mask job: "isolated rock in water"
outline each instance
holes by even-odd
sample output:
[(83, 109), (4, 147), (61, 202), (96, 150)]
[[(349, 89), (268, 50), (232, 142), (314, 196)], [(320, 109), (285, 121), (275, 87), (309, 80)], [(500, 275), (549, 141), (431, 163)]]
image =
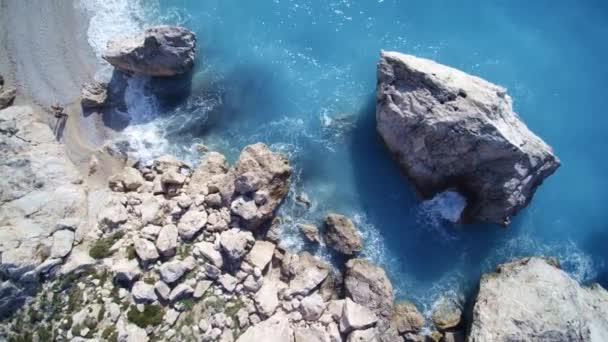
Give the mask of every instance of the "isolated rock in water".
[(91, 82), (84, 85), (81, 91), (81, 106), (86, 109), (100, 108), (105, 106), (108, 100), (107, 85), (108, 84), (96, 82)]
[(431, 61), (400, 53), (382, 51), (377, 72), (377, 104), (376, 109), (377, 129), (387, 146), (423, 197), (428, 198), (447, 189), (456, 189), (468, 197), (469, 203), (462, 219), (508, 224), (511, 217), (530, 202), (537, 187), (559, 167), (560, 163), (551, 148), (529, 130), (512, 109), (512, 102), (505, 89), (460, 71)]
[(361, 259), (351, 259), (346, 264), (345, 278), (344, 283), (347, 297), (349, 297), (355, 302), (368, 308), (381, 316), (390, 317), (393, 311), (393, 307), (394, 295), (392, 285), (383, 269), (377, 266), (372, 265), (368, 261)]
[(473, 320), (469, 338), (469, 342), (494, 341), (608, 341), (608, 292), (599, 285), (595, 285), (589, 288), (582, 287), (566, 273), (558, 268), (555, 261), (550, 259), (534, 257), (521, 259), (499, 266), (495, 273), (485, 274), (481, 279), (479, 292), (473, 310)]
[(347, 256), (351, 256), (361, 251), (363, 246), (361, 237), (352, 221), (346, 217), (342, 215), (331, 213), (326, 216), (325, 221), (325, 228), (324, 239), (328, 245), (337, 251)]
[(103, 58), (116, 68), (124, 71), (142, 74), (150, 76), (174, 76), (189, 71), (194, 65), (196, 39), (194, 33), (184, 28), (171, 26), (155, 26), (147, 29), (143, 32), (128, 36), (116, 37), (108, 42)]
[(435, 326), (439, 331), (443, 331), (457, 327), (461, 322), (463, 312), (462, 311), (462, 305), (456, 300), (443, 297), (434, 305), (434, 309), (431, 317), (433, 322)]
[[(238, 188), (241, 193), (240, 201), (233, 206), (233, 213), (241, 217), (244, 228), (255, 229), (272, 218), (276, 209), (282, 201), (288, 190), (291, 171), (287, 158), (277, 153), (272, 152), (265, 144), (257, 143), (244, 148), (233, 170)], [(258, 210), (253, 213), (249, 204), (255, 204)]]

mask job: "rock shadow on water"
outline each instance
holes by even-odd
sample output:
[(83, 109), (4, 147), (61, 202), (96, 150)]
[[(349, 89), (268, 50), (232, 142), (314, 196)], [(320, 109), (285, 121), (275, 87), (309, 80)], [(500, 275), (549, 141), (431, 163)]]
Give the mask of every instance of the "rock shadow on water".
[[(138, 123), (144, 123), (173, 113), (175, 109), (184, 104), (191, 95), (193, 72), (189, 71), (181, 75), (170, 77), (148, 77), (133, 75), (115, 69), (108, 84), (109, 105), (100, 110), (85, 110), (83, 115), (88, 116), (92, 114), (99, 113), (105, 126), (115, 131), (121, 132), (136, 119)], [(138, 113), (142, 108), (133, 108), (135, 103), (129, 103), (127, 91), (128, 93), (130, 87), (141, 87), (141, 89), (130, 89), (136, 93), (134, 101), (153, 101), (156, 111), (152, 113)], [(142, 78), (140, 83), (133, 85), (128, 84), (137, 77)], [(136, 114), (138, 118), (133, 118), (131, 114)]]
[(454, 239), (445, 239), (437, 232), (437, 228), (430, 229), (420, 222), (418, 212), (422, 200), (415, 194), (414, 188), (409, 182), (385, 147), (376, 130), (375, 113), (375, 96), (371, 95), (360, 111), (357, 123), (350, 140), (355, 183), (364, 212), (368, 219), (380, 232), (383, 237), (387, 248), (398, 260), (399, 266), (389, 265), (388, 270), (394, 281), (404, 273), (407, 278), (423, 283), (432, 284), (440, 280), (446, 275), (465, 266), (471, 265), (472, 269), (463, 270), (469, 277), (478, 275), (482, 263), (490, 255), (498, 241), (505, 237), (504, 231), (496, 226), (478, 224), (464, 226), (445, 223), (440, 229), (449, 230)]

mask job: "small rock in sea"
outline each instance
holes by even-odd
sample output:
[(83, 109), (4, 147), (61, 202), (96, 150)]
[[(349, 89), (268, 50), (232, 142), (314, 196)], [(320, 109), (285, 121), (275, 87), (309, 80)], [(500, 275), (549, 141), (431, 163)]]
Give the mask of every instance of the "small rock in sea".
[(330, 213), (325, 218), (325, 227), (324, 238), (327, 245), (346, 256), (352, 256), (358, 253), (362, 250), (363, 244), (361, 236), (352, 221), (346, 217), (338, 214)]
[(434, 309), (431, 317), (434, 324), (436, 328), (440, 331), (444, 331), (455, 328), (460, 325), (462, 317), (462, 305), (455, 300), (447, 297), (443, 297), (434, 305)]
[(86, 83), (82, 88), (81, 93), (81, 105), (84, 109), (88, 109), (101, 108), (106, 106), (108, 99), (107, 84), (103, 83), (95, 82)]

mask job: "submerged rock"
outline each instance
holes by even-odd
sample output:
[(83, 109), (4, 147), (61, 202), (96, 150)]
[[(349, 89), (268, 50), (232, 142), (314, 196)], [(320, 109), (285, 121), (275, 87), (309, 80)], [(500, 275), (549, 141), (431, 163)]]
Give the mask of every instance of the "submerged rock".
[(428, 198), (447, 189), (455, 188), (468, 197), (469, 203), (462, 219), (507, 224), (513, 216), (530, 202), (538, 186), (559, 167), (560, 163), (550, 147), (526, 127), (512, 108), (512, 102), (505, 89), (461, 71), (424, 59), (395, 52), (382, 51), (377, 72), (377, 102), (376, 109), (377, 129), (387, 146), (423, 197)]
[(599, 285), (595, 285), (589, 288), (583, 287), (559, 268), (554, 260), (536, 257), (521, 259), (499, 266), (495, 273), (485, 274), (481, 279), (479, 292), (473, 310), (473, 320), (469, 338), (469, 342), (494, 341), (608, 341), (608, 292)]
[(147, 29), (140, 33), (128, 36), (116, 37), (108, 42), (103, 58), (116, 68), (124, 71), (159, 77), (173, 76), (187, 72), (193, 67), (194, 63), (196, 39), (194, 33), (184, 28), (172, 26), (155, 26)]

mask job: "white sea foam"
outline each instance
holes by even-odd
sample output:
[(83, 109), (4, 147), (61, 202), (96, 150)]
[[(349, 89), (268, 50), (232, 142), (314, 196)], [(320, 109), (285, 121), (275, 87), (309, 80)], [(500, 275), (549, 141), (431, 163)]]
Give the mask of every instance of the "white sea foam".
[(576, 280), (583, 283), (592, 280), (597, 277), (597, 269), (602, 265), (596, 265), (591, 255), (585, 252), (573, 241), (561, 241), (548, 243), (528, 234), (524, 234), (508, 240), (503, 246), (499, 248), (486, 260), (485, 265), (486, 270), (490, 270), (500, 263), (512, 260), (523, 255), (531, 255), (556, 257), (563, 269), (569, 273)]
[(450, 224), (457, 223), (460, 219), (461, 215), (467, 204), (466, 199), (461, 195), (454, 191), (446, 191), (436, 195), (432, 199), (424, 201), (416, 210), (417, 220), (421, 226), (432, 231), (442, 238), (443, 241), (453, 241), (459, 239), (459, 235), (450, 229)]
[(454, 223), (458, 222), (463, 211), (467, 204), (466, 199), (456, 191), (446, 191), (436, 195), (436, 196), (429, 200), (423, 202), (422, 206), (422, 210), (425, 211), (437, 219), (442, 219)]
[(106, 62), (101, 59), (102, 54), (109, 40), (114, 36), (132, 33), (142, 29), (145, 21), (145, 8), (142, 0), (80, 0), (79, 4), (86, 12), (90, 17), (89, 26), (87, 30), (88, 43), (93, 49), (102, 67), (97, 73), (96, 78), (106, 81), (109, 79), (112, 69)]

